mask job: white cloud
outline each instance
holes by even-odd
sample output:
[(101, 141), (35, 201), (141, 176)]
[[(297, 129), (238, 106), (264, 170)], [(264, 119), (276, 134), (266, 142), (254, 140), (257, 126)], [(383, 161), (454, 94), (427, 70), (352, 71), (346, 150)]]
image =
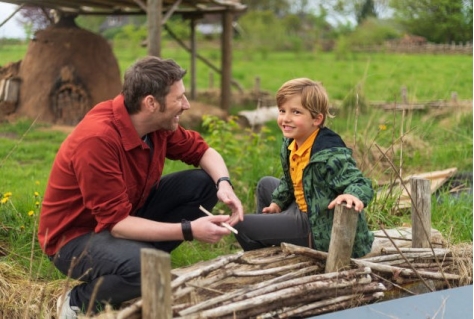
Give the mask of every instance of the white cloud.
[[(17, 20), (19, 13), (17, 12), (14, 16), (10, 18), (7, 22), (0, 27), (0, 38), (18, 38), (25, 39), (26, 35), (22, 26)], [(17, 7), (16, 5), (0, 2), (0, 25), (15, 11)]]

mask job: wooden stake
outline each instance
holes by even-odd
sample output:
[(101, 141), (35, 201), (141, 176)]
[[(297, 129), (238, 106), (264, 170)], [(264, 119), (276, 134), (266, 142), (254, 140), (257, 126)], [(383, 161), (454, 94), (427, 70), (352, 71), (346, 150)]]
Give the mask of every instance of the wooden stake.
[(326, 273), (338, 271), (343, 268), (350, 265), (352, 250), (355, 238), (358, 217), (359, 213), (352, 208), (348, 208), (344, 205), (340, 204), (335, 207), (334, 216), (331, 237), (325, 271)]
[(431, 232), (431, 196), (430, 181), (425, 179), (413, 178), (410, 181), (411, 196), (413, 202), (411, 211), (412, 227), (412, 248), (430, 248)]
[(172, 319), (171, 294), (171, 263), (169, 254), (156, 249), (141, 249), (141, 277), (142, 307), (142, 319), (153, 319), (157, 318), (168, 319)]

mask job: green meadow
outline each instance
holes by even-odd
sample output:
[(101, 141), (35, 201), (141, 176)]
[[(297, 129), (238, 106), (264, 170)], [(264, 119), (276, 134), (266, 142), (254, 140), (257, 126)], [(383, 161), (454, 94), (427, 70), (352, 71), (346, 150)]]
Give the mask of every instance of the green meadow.
[[(332, 99), (343, 100), (353, 91), (358, 91), (369, 101), (399, 101), (401, 88), (406, 87), (408, 91), (408, 98), (410, 102), (450, 99), (452, 92), (456, 92), (460, 99), (472, 99), (473, 91), (473, 60), (471, 55), (443, 55), (364, 53), (347, 53), (343, 58), (333, 53), (323, 52), (263, 52), (240, 49), (242, 43), (236, 42), (234, 45), (232, 77), (245, 89), (253, 89), (256, 77), (260, 78), (261, 89), (273, 94), (286, 80), (296, 77), (308, 77), (323, 83)], [(127, 41), (118, 41), (113, 43), (113, 50), (117, 58), (122, 73), (137, 59), (147, 54), (146, 49)], [(174, 59), (186, 69), (190, 69), (190, 54), (173, 42), (165, 41), (162, 47), (162, 57)], [(0, 43), (0, 65), (21, 60), (27, 51), (27, 45), (5, 45)], [(220, 48), (211, 42), (198, 45), (198, 53), (220, 68)], [(209, 74), (213, 72), (204, 62), (197, 60), (197, 88), (203, 90), (209, 88)], [(213, 74), (214, 84), (217, 88), (220, 81), (218, 74)]]

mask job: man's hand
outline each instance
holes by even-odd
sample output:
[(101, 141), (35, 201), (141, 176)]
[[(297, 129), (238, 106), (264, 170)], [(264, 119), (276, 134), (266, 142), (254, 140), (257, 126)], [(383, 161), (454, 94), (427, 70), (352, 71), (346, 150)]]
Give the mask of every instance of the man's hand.
[[(217, 195), (218, 199), (229, 207), (232, 213), (229, 221), (227, 222), (232, 226), (243, 220), (244, 216), (243, 208), (241, 202), (235, 194), (231, 184), (223, 179), (218, 186)], [(199, 163), (202, 169), (204, 169), (215, 182), (220, 178), (225, 177), (229, 177), (229, 173), (225, 163), (221, 155), (216, 150), (211, 147), (209, 147), (203, 155)]]
[(223, 222), (229, 222), (230, 218), (228, 215), (216, 215), (214, 216), (202, 217), (195, 220), (191, 222), (191, 227), (194, 239), (202, 242), (209, 243), (215, 243), (219, 242), (222, 237), (230, 234), (230, 230), (220, 225)]
[(243, 221), (244, 216), (243, 207), (240, 201), (235, 194), (233, 188), (229, 183), (225, 182), (221, 182), (218, 189), (217, 194), (218, 199), (228, 206), (232, 212), (228, 223), (232, 226), (236, 224), (240, 221)]

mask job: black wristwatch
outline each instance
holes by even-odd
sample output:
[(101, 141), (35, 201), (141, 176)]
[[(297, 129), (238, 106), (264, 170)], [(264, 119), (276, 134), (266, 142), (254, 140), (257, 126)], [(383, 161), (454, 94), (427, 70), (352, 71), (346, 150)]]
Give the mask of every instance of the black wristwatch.
[(181, 225), (182, 225), (182, 229), (183, 237), (185, 241), (192, 241), (193, 239), (193, 235), (190, 221), (183, 219)]
[(231, 186), (233, 189), (233, 183), (232, 185), (231, 181), (229, 177), (222, 177), (218, 179), (216, 183), (216, 187), (218, 191), (220, 182), (224, 181), (228, 182)]

